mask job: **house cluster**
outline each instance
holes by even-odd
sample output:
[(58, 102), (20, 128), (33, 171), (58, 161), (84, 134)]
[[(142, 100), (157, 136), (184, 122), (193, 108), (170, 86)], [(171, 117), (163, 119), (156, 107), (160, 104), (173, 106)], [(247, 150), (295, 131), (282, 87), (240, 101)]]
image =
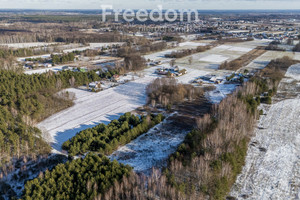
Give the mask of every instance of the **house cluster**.
[(181, 76), (187, 73), (187, 70), (185, 69), (180, 70), (178, 66), (174, 66), (176, 67), (164, 68), (164, 67), (156, 69), (155, 73), (159, 75), (163, 75), (172, 77), (176, 77)]
[(60, 69), (62, 69), (62, 71), (66, 71), (81, 72), (88, 72), (88, 68), (86, 67), (76, 67), (68, 66), (64, 66)]
[(146, 64), (149, 66), (156, 66), (161, 64), (161, 61), (151, 61), (151, 60)]
[(249, 78), (254, 75), (251, 73), (234, 73), (230, 75), (225, 77), (221, 77), (217, 75), (213, 74), (209, 74), (204, 76), (202, 76), (194, 80), (193, 83), (201, 85), (205, 83), (206, 84), (239, 84), (243, 83), (245, 79), (249, 79)]
[(120, 76), (117, 74), (116, 74), (112, 76), (111, 79), (112, 82), (118, 82), (120, 80)]
[(234, 83), (238, 84), (243, 83), (245, 79), (248, 79), (254, 75), (254, 73), (250, 73), (246, 72), (247, 73), (234, 73), (229, 76), (226, 77), (227, 83)]
[(29, 69), (44, 68), (49, 68), (53, 66), (51, 63), (43, 63), (36, 61), (26, 61), (23, 67), (25, 68), (23, 69)]
[(216, 76), (218, 75), (211, 74), (207, 74), (209, 75), (202, 76), (196, 79), (193, 83), (196, 83), (201, 85), (205, 82), (217, 84), (221, 84), (224, 80), (223, 78)]

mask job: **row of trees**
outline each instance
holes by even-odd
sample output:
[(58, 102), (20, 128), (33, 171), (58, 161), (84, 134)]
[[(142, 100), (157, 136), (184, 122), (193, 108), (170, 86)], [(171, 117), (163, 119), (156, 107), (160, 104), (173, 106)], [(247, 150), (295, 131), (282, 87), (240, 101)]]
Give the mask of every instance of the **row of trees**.
[(5, 59), (13, 57), (26, 57), (35, 55), (39, 55), (43, 54), (50, 53), (50, 49), (41, 47), (22, 48), (18, 48), (18, 49), (2, 47), (0, 49), (0, 58)]
[(29, 48), (21, 48), (16, 50), (9, 48), (1, 48), (0, 51), (0, 58), (8, 58), (12, 56), (15, 57), (23, 57), (30, 56), (34, 55), (33, 50)]
[(187, 49), (178, 51), (174, 51), (169, 54), (166, 54), (165, 57), (168, 58), (180, 58), (184, 57), (197, 53), (203, 52), (211, 48), (209, 47), (211, 46), (200, 46), (195, 49)]
[(131, 54), (138, 54), (136, 53), (144, 54), (152, 52), (164, 50), (166, 47), (167, 49), (167, 43), (165, 42), (159, 42), (155, 43), (150, 43), (142, 44), (136, 47), (133, 47), (129, 45), (119, 48), (117, 54), (120, 57), (125, 57)]
[(111, 161), (104, 156), (89, 154), (83, 159), (77, 159), (65, 164), (60, 164), (51, 171), (47, 171), (35, 179), (26, 183), (23, 198), (24, 200), (43, 199), (54, 199), (58, 200), (69, 199), (79, 200), (86, 199), (101, 199), (101, 195), (105, 192), (116, 182), (121, 181), (125, 177), (129, 175), (132, 169), (128, 166), (124, 166), (116, 161)]
[(106, 125), (104, 124), (100, 124), (93, 128), (88, 129), (80, 132), (74, 137), (68, 141), (63, 144), (63, 149), (68, 151), (69, 155), (72, 156), (79, 154), (83, 154), (89, 151), (99, 152), (107, 155), (111, 153), (115, 150), (120, 146), (128, 143), (140, 135), (148, 131), (150, 128), (159, 123), (163, 120), (163, 115), (156, 115), (158, 116), (151, 115), (144, 117), (139, 117), (134, 115), (130, 113), (126, 113), (117, 120), (113, 120), (110, 124)]
[(49, 26), (47, 31), (42, 30), (42, 32), (40, 31), (33, 33), (29, 33), (14, 32), (13, 34), (1, 35), (0, 38), (1, 43), (8, 43), (43, 42), (54, 42), (77, 43), (83, 43), (83, 44), (95, 42), (95, 43), (100, 42), (126, 42), (128, 38), (128, 37), (121, 35), (118, 33), (111, 33), (95, 34), (91, 33), (87, 34), (83, 32), (75, 30), (74, 28), (74, 31), (70, 32), (70, 30), (65, 30), (59, 26), (59, 30), (58, 27), (53, 27)]

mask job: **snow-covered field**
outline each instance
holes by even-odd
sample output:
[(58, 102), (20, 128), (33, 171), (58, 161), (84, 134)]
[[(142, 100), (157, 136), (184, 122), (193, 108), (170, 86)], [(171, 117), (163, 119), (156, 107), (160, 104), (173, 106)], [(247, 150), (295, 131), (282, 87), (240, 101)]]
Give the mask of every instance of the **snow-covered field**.
[(33, 59), (38, 58), (49, 59), (51, 56), (51, 54), (45, 54), (43, 55), (34, 56), (26, 57), (20, 57), (16, 59), (18, 60), (16, 61), (23, 62), (27, 59), (32, 58)]
[(136, 172), (142, 172), (148, 174), (150, 173), (153, 167), (160, 168), (166, 165), (166, 160), (168, 159), (169, 155), (176, 151), (177, 147), (183, 142), (188, 131), (169, 125), (167, 121), (167, 118), (165, 121), (151, 129), (149, 132), (139, 137), (135, 140), (128, 144), (120, 148), (111, 155), (109, 159), (119, 161), (120, 163), (127, 164), (133, 167)]
[(58, 71), (62, 71), (63, 65), (61, 66), (50, 67), (48, 68), (44, 68), (33, 70), (25, 70), (24, 73), (29, 75), (34, 74), (40, 74), (45, 73), (49, 71), (58, 72)]
[[(225, 61), (231, 61), (238, 58), (243, 55), (247, 53), (258, 46), (264, 46), (267, 44), (265, 41), (259, 40), (253, 40), (255, 41), (250, 41), (239, 43), (229, 43), (225, 45), (223, 45), (217, 46), (211, 49), (204, 52), (197, 53), (190, 56), (179, 59), (177, 59), (176, 64), (183, 67), (187, 67), (195, 69), (204, 70), (209, 70), (214, 71), (218, 69), (220, 64)], [(191, 65), (190, 63), (190, 57), (193, 57)]]
[(300, 53), (296, 52), (290, 52), (272, 51), (267, 51), (267, 52), (260, 56), (254, 60), (248, 65), (240, 70), (243, 71), (246, 69), (250, 71), (255, 70), (263, 69), (264, 67), (268, 65), (271, 60), (284, 57), (285, 56), (287, 56), (291, 58), (296, 60), (300, 60)]
[(178, 47), (177, 47), (170, 49), (162, 51), (149, 54), (144, 56), (144, 57), (147, 61), (148, 59), (153, 61), (172, 60), (170, 59), (166, 59), (165, 56), (167, 54), (169, 54), (175, 51), (177, 51), (187, 49), (194, 49), (199, 46), (204, 46), (208, 45), (208, 43), (196, 42), (182, 42), (184, 43), (179, 43)]
[(48, 138), (50, 136), (49, 141), (53, 143), (52, 147), (60, 152), (62, 143), (75, 136), (76, 133), (85, 129), (93, 127), (100, 123), (106, 123), (117, 118), (126, 112), (129, 112), (139, 107), (143, 106), (146, 102), (145, 86), (152, 81), (154, 77), (147, 76), (137, 80), (121, 85), (117, 87), (108, 89), (98, 93), (92, 93), (77, 89), (68, 89), (69, 92), (75, 93), (76, 97), (75, 104), (74, 106), (56, 114), (38, 124), (38, 127), (49, 134), (44, 137)]
[(207, 92), (206, 95), (206, 96), (213, 104), (217, 104), (221, 102), (226, 96), (234, 92), (237, 86), (236, 84), (217, 84), (215, 85), (216, 89), (215, 90)]
[(155, 61), (159, 60), (163, 58), (165, 58), (166, 53), (167, 54), (169, 54), (174, 51), (176, 50), (174, 49), (169, 49), (171, 50), (166, 50), (154, 53), (147, 55), (146, 55), (143, 57), (147, 60), (151, 60)]
[(211, 54), (209, 55), (204, 57), (200, 59), (199, 60), (199, 61), (208, 62), (212, 62), (221, 63), (229, 59), (230, 58), (222, 55), (212, 54)]
[(300, 81), (300, 64), (295, 64), (297, 65), (294, 65), (290, 67), (289, 68), (286, 74), (286, 78), (287, 77), (294, 79), (298, 81)]
[[(257, 128), (249, 146), (248, 153), (246, 159), (246, 164), (233, 187), (230, 195), (240, 199), (279, 199), (300, 199), (300, 125), (299, 121), (300, 113), (300, 102), (299, 91), (294, 90), (295, 85), (290, 85), (293, 90), (285, 91), (284, 85), (294, 84), (299, 86), (299, 82), (295, 83), (295, 79), (299, 81), (300, 75), (300, 64), (290, 67), (286, 75), (288, 78), (283, 79), (279, 87), (278, 94), (273, 105), (269, 106), (265, 106), (265, 115), (261, 117)], [(290, 99), (281, 98), (286, 95), (279, 95), (292, 91), (296, 92), (295, 97)]]
[(201, 46), (207, 46), (207, 43), (203, 43), (191, 42), (184, 42), (179, 44), (180, 47), (187, 46), (192, 46), (196, 47)]
[(249, 52), (255, 48), (250, 48), (239, 46), (238, 46), (222, 45), (215, 48), (225, 50), (232, 51), (245, 52), (245, 53)]
[(187, 71), (189, 73), (183, 76), (178, 77), (177, 80), (181, 83), (187, 84), (192, 82), (193, 81), (197, 78), (203, 76), (204, 76), (210, 73), (210, 71), (204, 70), (193, 69), (191, 68), (185, 67), (185, 68)]
[(105, 47), (110, 47), (114, 45), (118, 45), (121, 46), (125, 43), (119, 42), (115, 42), (117, 43), (90, 43), (88, 46), (76, 48), (70, 49), (66, 49), (62, 51), (65, 53), (70, 53), (74, 51), (83, 51), (89, 49), (95, 49)]
[(12, 48), (25, 48), (38, 47), (42, 47), (52, 45), (57, 43), (48, 43), (40, 42), (36, 42), (34, 43), (12, 43), (6, 44), (4, 43), (0, 44), (0, 46), (2, 46)]

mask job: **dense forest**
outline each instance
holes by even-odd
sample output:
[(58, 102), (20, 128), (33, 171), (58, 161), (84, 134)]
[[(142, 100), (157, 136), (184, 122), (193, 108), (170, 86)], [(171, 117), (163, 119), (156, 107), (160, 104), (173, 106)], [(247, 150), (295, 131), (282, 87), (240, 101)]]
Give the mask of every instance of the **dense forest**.
[[(19, 158), (22, 156), (31, 156), (48, 153), (50, 151), (50, 147), (41, 139), (41, 132), (37, 129), (32, 127), (36, 122), (40, 121), (53, 114), (72, 105), (73, 95), (67, 92), (56, 93), (65, 88), (74, 87), (88, 83), (92, 81), (96, 81), (106, 77), (116, 72), (106, 72), (99, 75), (92, 71), (86, 73), (66, 71), (55, 74), (51, 72), (43, 74), (26, 75), (22, 73), (17, 73), (12, 71), (0, 70), (0, 79), (1, 83), (0, 88), (0, 119), (1, 123), (0, 130), (0, 159), (1, 163), (0, 168), (5, 163), (10, 161), (14, 157)], [(6, 171), (4, 168), (0, 171)]]
[(80, 200), (85, 199), (101, 199), (101, 195), (109, 189), (114, 184), (130, 174), (131, 168), (118, 163), (117, 161), (111, 161), (104, 156), (92, 154), (88, 154), (84, 159), (77, 159), (66, 163), (57, 165), (51, 172), (47, 171), (35, 179), (26, 183), (23, 198), (25, 200), (32, 200), (37, 199), (41, 200), (46, 199), (53, 200), (76, 199)]
[(156, 116), (152, 115), (139, 117), (134, 115), (130, 113), (126, 113), (117, 120), (114, 120), (107, 125), (103, 124), (100, 124), (93, 128), (87, 129), (79, 133), (74, 137), (68, 141), (63, 144), (63, 149), (68, 151), (69, 155), (72, 156), (79, 154), (83, 154), (89, 151), (97, 152), (108, 155), (119, 147), (128, 143), (142, 134), (147, 132), (150, 128), (159, 123), (165, 118), (160, 114)]

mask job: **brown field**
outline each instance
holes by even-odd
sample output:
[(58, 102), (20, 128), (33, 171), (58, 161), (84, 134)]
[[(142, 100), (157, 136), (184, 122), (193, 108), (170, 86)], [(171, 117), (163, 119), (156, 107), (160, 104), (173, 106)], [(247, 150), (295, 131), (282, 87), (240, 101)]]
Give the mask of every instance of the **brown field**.
[(248, 53), (245, 54), (238, 58), (234, 60), (229, 62), (225, 62), (220, 65), (220, 69), (233, 70), (235, 71), (241, 68), (246, 66), (252, 62), (254, 60), (265, 53), (266, 51), (264, 47), (260, 46), (257, 47)]

